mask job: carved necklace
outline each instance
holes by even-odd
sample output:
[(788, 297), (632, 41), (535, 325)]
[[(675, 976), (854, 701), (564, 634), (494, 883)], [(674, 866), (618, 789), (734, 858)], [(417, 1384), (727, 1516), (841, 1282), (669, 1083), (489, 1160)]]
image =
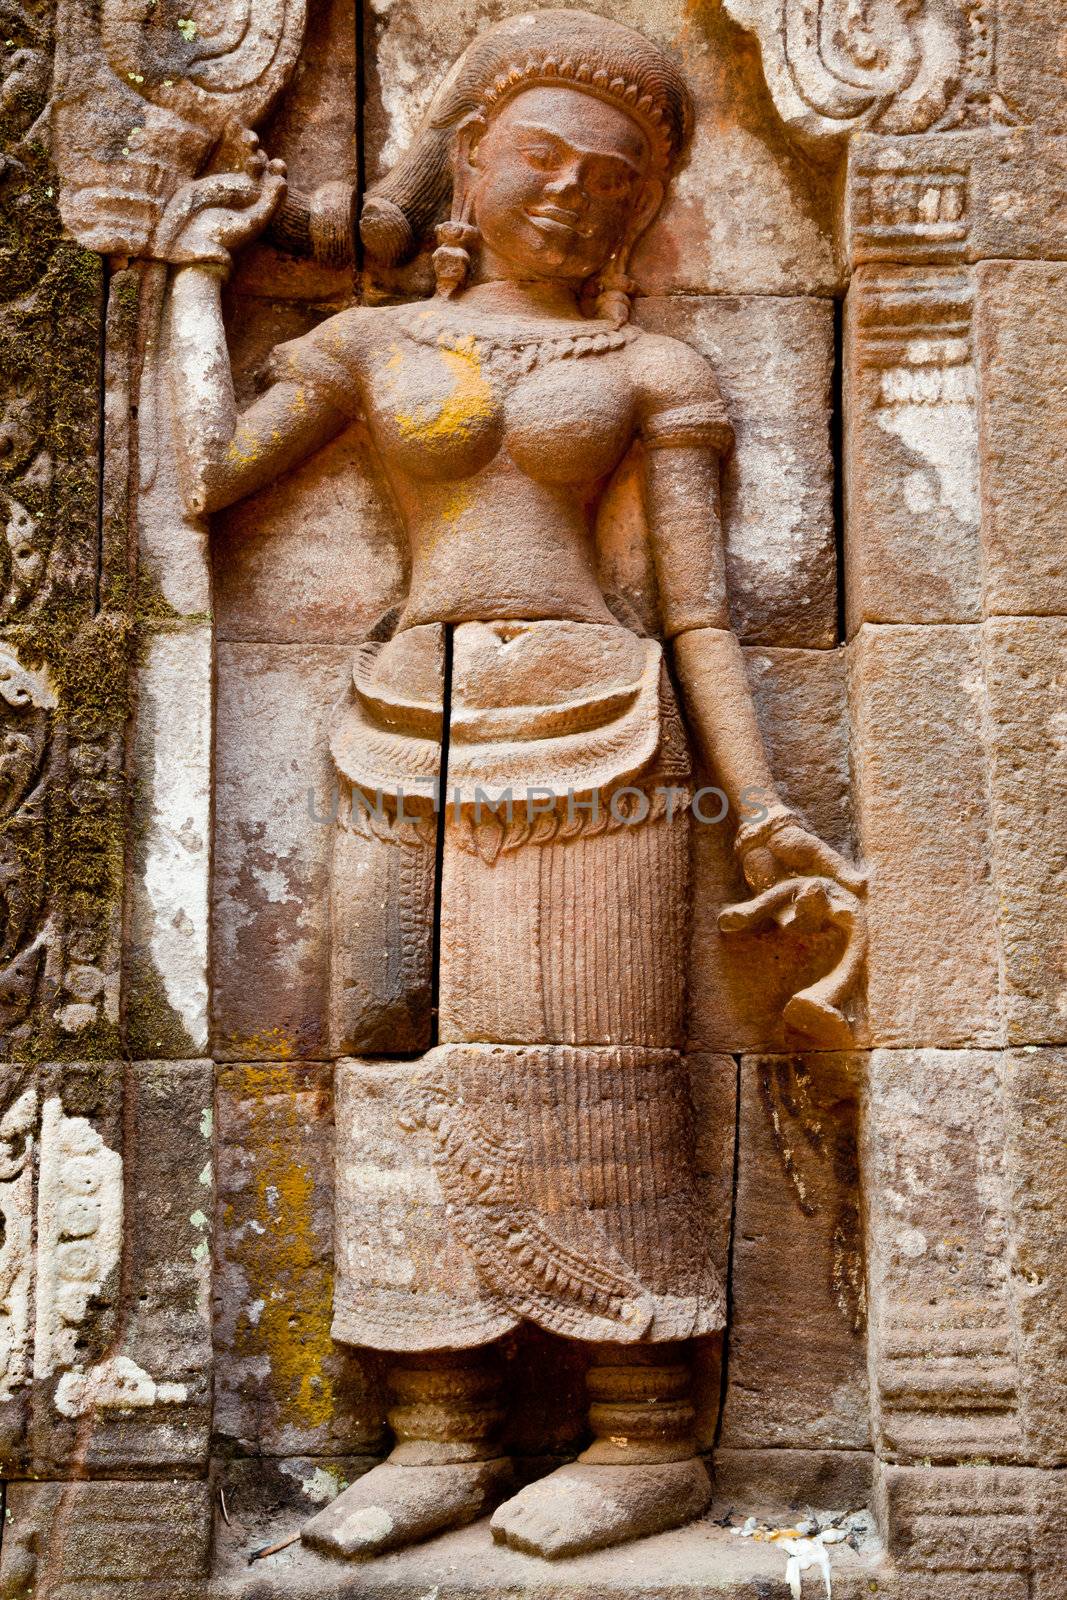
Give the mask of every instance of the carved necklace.
[(607, 322), (600, 320), (576, 324), (574, 332), (561, 335), (525, 330), (510, 332), (503, 326), (487, 331), (484, 326), (465, 324), (433, 303), (402, 308), (399, 318), (407, 334), (416, 342), (428, 347), (458, 350), (477, 348), (480, 358), (523, 374), (549, 362), (600, 354), (621, 349), (639, 335), (640, 330), (627, 324), (617, 329)]

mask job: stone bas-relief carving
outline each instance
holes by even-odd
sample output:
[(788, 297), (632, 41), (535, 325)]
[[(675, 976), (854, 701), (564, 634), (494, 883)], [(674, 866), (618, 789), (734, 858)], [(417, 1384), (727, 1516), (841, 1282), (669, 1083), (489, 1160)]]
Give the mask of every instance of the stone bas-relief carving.
[[(833, 1514), (854, 1539), (804, 1554), (809, 1592), (828, 1549), (837, 1597), (1060, 1600), (1064, 1458), (1063, 877), (1061, 323), (1065, 151), (1061, 18), (1041, 0), (689, 5), (595, 0), (608, 17), (515, 17), (509, 0), (370, 7), (358, 32), (347, 0), (293, 5), (62, 5), (50, 116), (51, 8), (8, 12), (0, 216), (24, 228), (5, 301), (0, 624), (7, 674), (3, 1018), (11, 1066), (0, 1081), (0, 1438), (6, 1482), (0, 1595), (139, 1600), (362, 1594), (786, 1593), (801, 1558), (740, 1528)], [(688, 802), (712, 781), (727, 791), (727, 820), (705, 826)]]
[[(238, 416), (229, 382), (219, 297), (229, 252), (259, 232), (282, 199), (284, 172), (251, 144), (232, 179), (201, 179), (175, 203), (189, 217), (165, 252), (178, 266), (171, 294), (170, 381), (182, 478), (191, 511), (208, 514), (258, 489), (361, 417), (402, 513), (411, 556), (407, 596), (360, 647), (330, 735), (340, 794), (332, 883), (332, 1051), (341, 1055), (427, 1050), (436, 1001), (435, 1047), (403, 1067), (356, 1060), (341, 1065), (334, 1337), (388, 1353), (394, 1452), (305, 1527), (305, 1541), (337, 1555), (368, 1557), (492, 1510), (495, 1537), (519, 1550), (559, 1557), (680, 1524), (705, 1509), (711, 1486), (694, 1444), (687, 1341), (723, 1327), (723, 1288), (703, 1247), (683, 1047), (689, 820), (696, 754), (713, 763), (737, 823), (737, 856), (754, 898), (723, 913), (727, 929), (778, 921), (840, 930), (834, 969), (789, 1003), (789, 1021), (816, 1043), (850, 1043), (847, 1012), (863, 959), (862, 875), (807, 829), (776, 795), (729, 621), (718, 513), (718, 471), (731, 431), (711, 367), (689, 347), (631, 324), (628, 254), (659, 208), (693, 120), (687, 90), (671, 60), (636, 32), (577, 12), (529, 15), (481, 35), (452, 69), (410, 151), (367, 199), (361, 225), (368, 249), (399, 259), (443, 201), (452, 216), (438, 227), (433, 301), (340, 313), (274, 352), (272, 388)], [(504, 1402), (496, 1346), (525, 1321), (591, 1347), (589, 1447), (577, 1461), (515, 1493), (499, 1438)], [(600, 591), (588, 542), (602, 488), (636, 442), (645, 450), (645, 504), (659, 596), (658, 636), (646, 635), (622, 598)], [(680, 682), (687, 737), (664, 658), (668, 649)]]

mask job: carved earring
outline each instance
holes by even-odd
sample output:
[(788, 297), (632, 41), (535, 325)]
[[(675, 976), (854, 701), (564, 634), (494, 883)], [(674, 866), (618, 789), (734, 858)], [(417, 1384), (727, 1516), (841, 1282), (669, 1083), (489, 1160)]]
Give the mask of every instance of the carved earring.
[(485, 119), (478, 114), (472, 114), (463, 121), (457, 130), (451, 218), (437, 226), (435, 233), (438, 244), (432, 258), (438, 297), (449, 298), (466, 284), (472, 265), (471, 254), (479, 239), (477, 228), (470, 221), (473, 202), (471, 178), (472, 171), (471, 154), (474, 141), (485, 129)]
[(628, 241), (622, 246), (596, 281), (595, 290), (595, 315), (611, 323), (616, 330), (629, 322), (632, 311), (632, 297), (638, 285), (626, 272), (631, 245)]
[(433, 253), (432, 260), (436, 283), (436, 295), (448, 299), (467, 282), (471, 266), (471, 251), (479, 239), (477, 230), (473, 225), (461, 220), (451, 220), (438, 225), (435, 231), (438, 246)]

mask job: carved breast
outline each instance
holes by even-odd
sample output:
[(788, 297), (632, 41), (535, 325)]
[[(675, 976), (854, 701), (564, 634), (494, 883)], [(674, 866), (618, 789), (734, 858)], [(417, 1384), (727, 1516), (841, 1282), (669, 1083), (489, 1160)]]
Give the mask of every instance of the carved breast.
[(632, 430), (632, 402), (620, 363), (609, 356), (552, 362), (539, 368), (514, 386), (505, 403), (505, 445), (514, 462), (531, 477), (543, 482), (566, 484), (589, 482), (610, 472), (625, 452)]
[(518, 360), (471, 335), (429, 345), (401, 335), (383, 352), (372, 374), (370, 418), (378, 444), (388, 464), (408, 477), (445, 481), (475, 476), (504, 451), (528, 477), (548, 484), (586, 483), (611, 471), (627, 448), (632, 428), (632, 400), (623, 365), (608, 352), (580, 359)]

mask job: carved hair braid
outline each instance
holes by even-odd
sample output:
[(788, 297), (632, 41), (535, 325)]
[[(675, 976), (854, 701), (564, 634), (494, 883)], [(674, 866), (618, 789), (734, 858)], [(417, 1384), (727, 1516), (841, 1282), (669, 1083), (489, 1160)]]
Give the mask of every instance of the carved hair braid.
[(683, 79), (672, 61), (646, 37), (616, 22), (577, 11), (562, 10), (528, 13), (511, 18), (480, 35), (461, 56), (434, 97), (425, 120), (407, 152), (367, 195), (361, 215), (361, 235), (369, 252), (387, 264), (397, 263), (413, 252), (426, 230), (447, 211), (452, 186), (452, 142), (454, 131), (463, 118), (478, 111), (489, 117), (521, 89), (542, 84), (567, 84), (621, 107), (643, 128), (649, 141), (654, 170), (667, 177), (684, 149), (692, 124), (692, 104)]

